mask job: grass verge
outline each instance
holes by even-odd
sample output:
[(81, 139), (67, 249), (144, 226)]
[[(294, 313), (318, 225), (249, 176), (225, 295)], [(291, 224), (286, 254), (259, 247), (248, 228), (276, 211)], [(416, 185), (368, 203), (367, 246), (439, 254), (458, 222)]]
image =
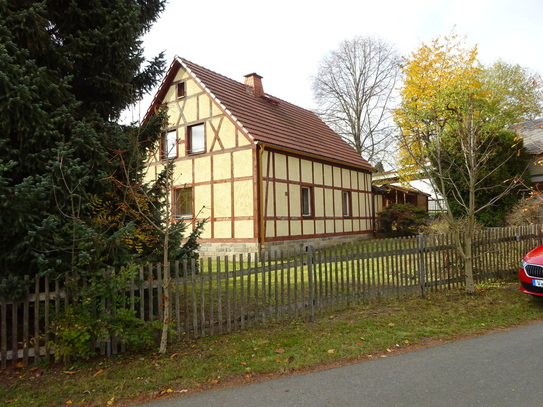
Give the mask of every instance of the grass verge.
[(125, 406), (159, 398), (171, 397), (223, 386), (242, 384), (280, 376), (295, 374), (366, 360), (393, 355), (398, 353), (530, 322), (543, 318), (543, 301), (520, 293), (516, 283), (487, 283), (478, 287), (477, 295), (469, 296), (462, 291), (453, 291), (431, 294), (425, 299), (406, 299), (354, 307), (350, 309), (319, 316), (317, 322), (295, 322), (283, 325), (272, 325), (218, 337), (182, 341), (171, 346), (168, 354), (162, 357), (152, 351), (67, 365), (57, 364), (0, 372), (0, 404), (10, 406), (101, 406), (106, 405)]

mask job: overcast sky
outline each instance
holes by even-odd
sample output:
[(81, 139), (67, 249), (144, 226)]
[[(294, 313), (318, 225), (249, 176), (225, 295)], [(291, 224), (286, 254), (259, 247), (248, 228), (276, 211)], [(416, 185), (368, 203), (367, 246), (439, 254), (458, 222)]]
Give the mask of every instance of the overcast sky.
[[(343, 40), (361, 36), (376, 36), (384, 39), (395, 46), (401, 54), (406, 56), (417, 50), (420, 45), (437, 37), (449, 34), (454, 27), (458, 34), (467, 36), (468, 45), (478, 45), (480, 62), (491, 63), (499, 59), (530, 68), (543, 74), (543, 0), (335, 0), (326, 2), (303, 0), (250, 1), (246, 0), (170, 0), (160, 19), (144, 39), (145, 53), (150, 57), (164, 50), (169, 65), (177, 55), (231, 78), (242, 82), (246, 74), (255, 72), (262, 76), (265, 93), (309, 109), (314, 107), (311, 88), (311, 76), (316, 74), (319, 61)], [(132, 114), (134, 121), (144, 114), (152, 98), (148, 97)]]

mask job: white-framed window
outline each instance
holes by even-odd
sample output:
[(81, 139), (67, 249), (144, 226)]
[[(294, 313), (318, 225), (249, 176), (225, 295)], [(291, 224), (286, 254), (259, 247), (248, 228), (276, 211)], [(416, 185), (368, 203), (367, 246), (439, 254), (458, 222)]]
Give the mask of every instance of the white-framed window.
[(187, 130), (188, 148), (188, 154), (196, 154), (205, 152), (205, 139), (204, 124), (197, 124), (199, 125), (189, 126)]
[(193, 187), (184, 187), (182, 188), (177, 188), (173, 190), (173, 211), (172, 209), (173, 217), (176, 219), (193, 218)]
[(343, 216), (346, 217), (351, 217), (352, 215), (352, 206), (351, 191), (342, 191), (342, 204)]
[(177, 157), (177, 130), (168, 130), (164, 135), (161, 145), (161, 159), (171, 159)]
[(310, 187), (302, 186), (301, 189), (301, 213), (303, 217), (311, 217), (313, 214), (313, 209), (312, 188)]

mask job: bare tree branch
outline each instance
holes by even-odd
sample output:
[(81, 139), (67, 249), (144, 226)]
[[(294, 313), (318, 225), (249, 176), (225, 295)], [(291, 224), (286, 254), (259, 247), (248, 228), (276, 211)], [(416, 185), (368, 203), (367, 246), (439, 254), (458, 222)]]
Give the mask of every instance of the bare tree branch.
[(391, 135), (394, 128), (389, 107), (393, 100), (396, 83), (400, 72), (400, 57), (392, 46), (379, 38), (369, 37), (356, 37), (352, 40), (342, 42), (337, 50), (333, 51), (321, 61), (317, 76), (313, 78), (313, 86), (314, 98), (318, 105), (318, 113), (322, 118), (329, 125), (370, 162), (375, 164), (385, 158), (386, 152), (390, 152)]

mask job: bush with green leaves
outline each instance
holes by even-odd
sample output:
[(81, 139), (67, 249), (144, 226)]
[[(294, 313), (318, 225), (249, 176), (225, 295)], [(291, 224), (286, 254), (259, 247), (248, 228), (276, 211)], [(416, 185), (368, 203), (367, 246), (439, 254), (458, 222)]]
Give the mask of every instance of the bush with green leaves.
[(417, 233), (423, 225), (425, 225), (428, 219), (428, 214), (424, 209), (419, 208), (412, 204), (407, 203), (405, 204), (394, 204), (387, 207), (381, 212), (377, 213), (381, 232), (389, 235), (402, 236), (412, 235)]
[(110, 269), (103, 271), (99, 276), (95, 273), (87, 276), (79, 275), (68, 280), (65, 286), (65, 290), (70, 305), (55, 317), (52, 324), (52, 330), (54, 337), (51, 343), (56, 347), (55, 355), (57, 359), (87, 359), (96, 355), (97, 344), (116, 336), (129, 350), (137, 350), (152, 344), (154, 340), (154, 331), (160, 328), (138, 318), (135, 311), (130, 309), (127, 296), (122, 294), (128, 289), (128, 283), (135, 275), (136, 267), (117, 270)]

